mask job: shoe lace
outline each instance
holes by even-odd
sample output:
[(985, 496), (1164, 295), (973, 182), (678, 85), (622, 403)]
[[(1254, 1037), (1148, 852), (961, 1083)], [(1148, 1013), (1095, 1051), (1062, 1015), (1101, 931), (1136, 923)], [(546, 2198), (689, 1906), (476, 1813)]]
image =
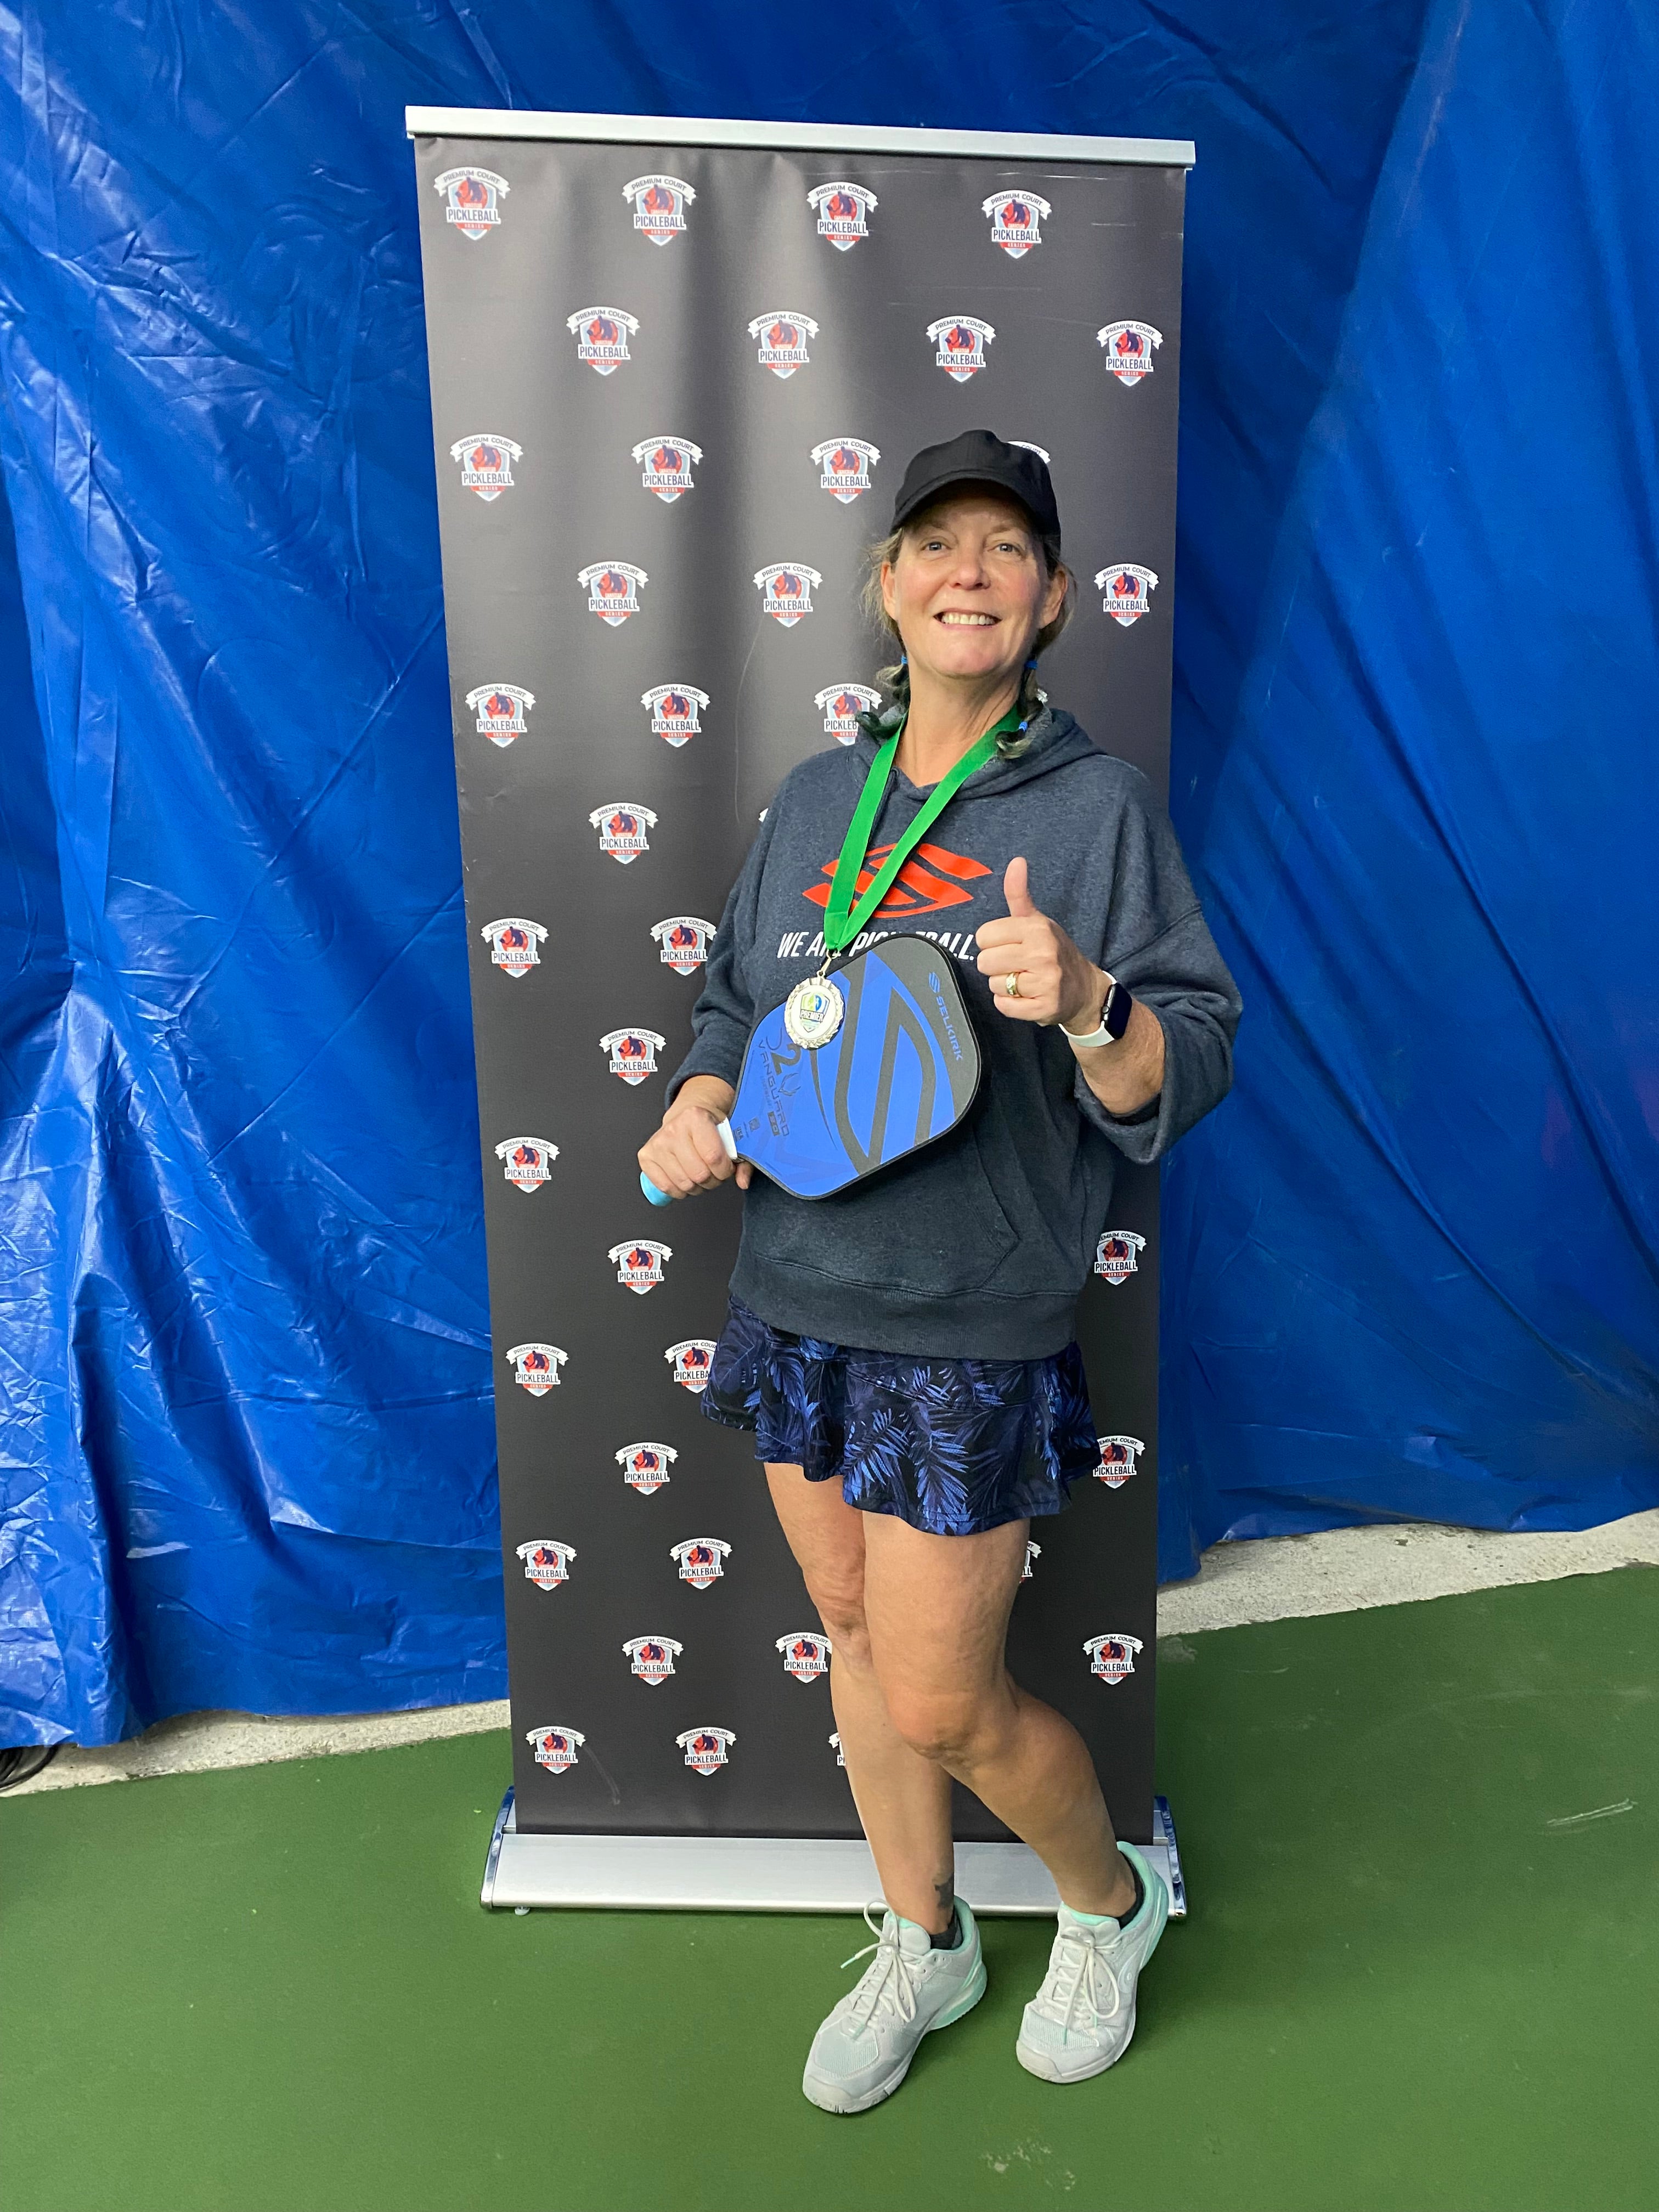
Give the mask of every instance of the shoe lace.
[(1085, 2004), (1099, 2024), (1115, 2018), (1123, 2007), (1119, 1980), (1100, 1943), (1088, 1929), (1062, 1923), (1059, 1928), (1048, 1975), (1035, 2004), (1041, 2015), (1069, 2032)]
[(872, 2024), (878, 2009), (884, 2007), (907, 2023), (914, 2019), (916, 2011), (913, 1970), (900, 1945), (898, 1920), (896, 1915), (879, 1923), (870, 1917), (872, 1911), (886, 1908), (866, 1904), (863, 1912), (866, 1925), (878, 1939), (842, 1962), (843, 1970), (874, 1953), (872, 1962), (843, 2002), (848, 2020), (860, 2028)]

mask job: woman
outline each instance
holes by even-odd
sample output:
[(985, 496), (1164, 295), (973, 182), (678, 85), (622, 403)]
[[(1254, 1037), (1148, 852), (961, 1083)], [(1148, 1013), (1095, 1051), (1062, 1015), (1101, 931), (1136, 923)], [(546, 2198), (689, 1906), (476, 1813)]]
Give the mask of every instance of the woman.
[(817, 969), (825, 859), (840, 849), (881, 742), (900, 731), (892, 777), (868, 840), (869, 871), (916, 819), (933, 787), (994, 732), (914, 861), (952, 890), (941, 946), (955, 953), (984, 1056), (981, 1092), (962, 1125), (881, 1176), (810, 1205), (737, 1167), (747, 1200), (730, 1309), (702, 1407), (711, 1418), (752, 1431), (780, 1520), (832, 1645), (831, 1691), (844, 1759), (888, 1905), (872, 1966), (819, 2028), (805, 2064), (805, 2094), (830, 2112), (865, 2111), (899, 2086), (922, 2034), (963, 2016), (987, 1986), (974, 1916), (954, 1892), (950, 1784), (958, 1778), (1043, 1859), (1061, 1899), (1048, 1972), (1025, 2014), (1016, 2051), (1027, 2070), (1060, 2082), (1093, 2075), (1118, 2058), (1133, 2033), (1136, 1979), (1168, 1917), (1165, 1885), (1133, 1846), (1115, 1841), (1087, 1748), (1067, 1721), (1010, 1680), (1003, 1648), (1032, 1518), (1058, 1511), (1098, 1455), (1073, 1317), (1109, 1207), (1115, 1156), (1152, 1161), (1225, 1095), (1240, 1001), (1201, 916), (1169, 822), (1139, 771), (1104, 753), (1036, 690), (1036, 657), (1062, 630), (1073, 596), (1048, 470), (1037, 454), (978, 430), (916, 455), (899, 491), (890, 538), (872, 550), (871, 599), (902, 650), (876, 729), (794, 769), (778, 793), (724, 912), (665, 1120), (638, 1156), (649, 1179), (677, 1198), (714, 1188), (734, 1173), (719, 1139), (752, 1024)]

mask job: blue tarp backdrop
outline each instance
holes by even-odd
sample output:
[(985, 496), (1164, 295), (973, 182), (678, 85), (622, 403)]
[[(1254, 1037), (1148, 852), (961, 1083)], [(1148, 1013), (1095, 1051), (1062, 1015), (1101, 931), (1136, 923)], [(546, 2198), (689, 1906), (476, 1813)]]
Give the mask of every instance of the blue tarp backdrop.
[(1656, 926), (1659, 332), (1659, 17), (1637, 0), (1085, 0), (650, 15), (605, 0), (111, 6), (97, 17), (0, 0), (0, 439), (19, 560), (0, 531), (0, 1741), (106, 1741), (194, 1706), (317, 1712), (482, 1698), (504, 1690), (478, 1166), (411, 162), (405, 101), (1192, 136), (1200, 149), (1188, 205), (1173, 810), (1247, 1004), (1236, 1093), (1169, 1169), (1163, 1571), (1179, 1576), (1210, 1540), (1411, 1515), (1491, 1527), (1579, 1527), (1659, 1501), (1659, 926)]

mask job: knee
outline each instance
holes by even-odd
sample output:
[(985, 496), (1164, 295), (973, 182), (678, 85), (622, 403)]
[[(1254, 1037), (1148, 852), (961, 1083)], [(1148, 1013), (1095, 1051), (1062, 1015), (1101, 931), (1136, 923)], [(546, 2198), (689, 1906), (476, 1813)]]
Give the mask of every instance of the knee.
[(808, 1591), (836, 1656), (855, 1668), (869, 1664), (870, 1642), (865, 1612), (861, 1575), (847, 1577), (818, 1576), (808, 1579)]
[(994, 1729), (994, 1720), (980, 1699), (959, 1694), (927, 1693), (884, 1685), (886, 1703), (894, 1727), (910, 1747), (922, 1757), (954, 1772), (973, 1766), (984, 1753)]

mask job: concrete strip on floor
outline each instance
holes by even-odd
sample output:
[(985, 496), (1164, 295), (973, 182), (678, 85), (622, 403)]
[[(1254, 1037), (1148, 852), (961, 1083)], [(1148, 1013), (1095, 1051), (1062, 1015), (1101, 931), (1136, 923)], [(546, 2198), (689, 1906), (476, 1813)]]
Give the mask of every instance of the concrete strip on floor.
[(11, 1798), (48, 1790), (235, 1767), (380, 1748), (507, 1727), (508, 1701), (503, 1700), (395, 1712), (320, 1717), (260, 1717), (240, 1712), (201, 1711), (170, 1719), (121, 1744), (96, 1747), (64, 1747), (39, 1775), (5, 1794)]
[(1630, 1565), (1659, 1565), (1659, 1510), (1652, 1510), (1581, 1532), (1498, 1533), (1415, 1522), (1364, 1527), (1302, 1536), (1219, 1543), (1203, 1554), (1199, 1577), (1158, 1592), (1159, 1637), (1286, 1619), (1366, 1609), (1493, 1588), (1607, 1571)]
[[(1204, 1555), (1199, 1577), (1158, 1593), (1160, 1638), (1257, 1622), (1352, 1611), (1636, 1565), (1659, 1565), (1659, 1509), (1581, 1532), (1509, 1534), (1408, 1522), (1215, 1545)], [(264, 1717), (240, 1713), (201, 1712), (170, 1720), (121, 1745), (90, 1748), (66, 1746), (41, 1773), (8, 1796), (384, 1747), (506, 1727), (510, 1717), (506, 1700), (401, 1712), (323, 1717)]]

